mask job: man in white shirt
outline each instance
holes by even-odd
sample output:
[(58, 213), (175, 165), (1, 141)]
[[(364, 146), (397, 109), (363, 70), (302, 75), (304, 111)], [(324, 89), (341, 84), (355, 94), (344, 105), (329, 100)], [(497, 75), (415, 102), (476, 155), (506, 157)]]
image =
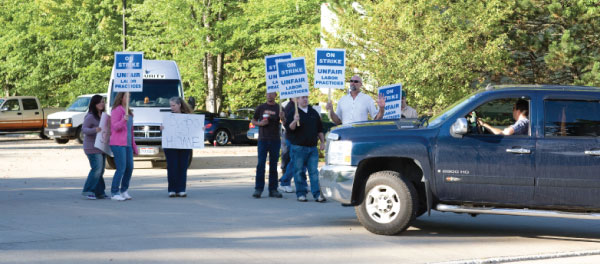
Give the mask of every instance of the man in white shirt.
[(362, 80), (358, 75), (354, 75), (350, 81), (350, 93), (342, 97), (338, 102), (337, 110), (334, 113), (332, 103), (328, 101), (327, 110), (329, 111), (331, 119), (336, 125), (354, 123), (368, 120), (369, 115), (375, 120), (381, 119), (383, 117), (385, 109), (385, 97), (380, 95), (377, 101), (378, 110), (373, 99), (369, 96), (361, 92), (360, 90), (362, 86)]
[(418, 118), (418, 116), (417, 111), (413, 108), (407, 105), (406, 100), (406, 93), (403, 89), (402, 93), (401, 106), (401, 112), (402, 118)]

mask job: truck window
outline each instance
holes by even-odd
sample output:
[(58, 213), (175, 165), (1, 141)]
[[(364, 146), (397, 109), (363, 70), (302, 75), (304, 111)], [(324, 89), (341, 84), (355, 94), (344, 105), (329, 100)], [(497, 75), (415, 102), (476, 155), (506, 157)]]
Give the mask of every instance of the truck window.
[(78, 97), (67, 109), (67, 111), (78, 112), (85, 112), (88, 110), (89, 104), (91, 100), (91, 97)]
[(19, 111), (20, 109), (19, 103), (17, 99), (10, 99), (12, 100), (7, 100), (5, 104), (3, 105), (3, 109), (5, 109), (8, 111)]
[[(503, 130), (514, 124), (517, 120), (513, 116), (513, 110), (517, 101), (520, 100), (517, 98), (505, 98), (501, 99), (498, 99), (487, 102), (482, 105), (478, 106), (475, 110), (470, 112), (466, 117), (469, 124), (469, 133), (478, 134), (494, 134), (490, 131), (477, 125), (476, 119), (479, 118), (484, 122), (498, 129)], [(528, 127), (526, 131), (530, 131)]]
[(38, 109), (38, 105), (35, 99), (22, 99), (23, 109), (26, 110), (36, 110)]
[[(180, 80), (151, 79), (145, 79), (143, 82), (143, 92), (130, 92), (131, 99), (130, 106), (135, 107), (170, 107), (169, 99), (173, 97), (180, 96)], [(112, 106), (116, 93), (112, 93), (110, 105)]]
[(596, 137), (600, 135), (600, 101), (587, 101), (565, 100), (544, 100), (545, 114), (544, 130), (545, 136), (551, 137), (555, 136), (560, 137), (564, 136), (577, 137)]

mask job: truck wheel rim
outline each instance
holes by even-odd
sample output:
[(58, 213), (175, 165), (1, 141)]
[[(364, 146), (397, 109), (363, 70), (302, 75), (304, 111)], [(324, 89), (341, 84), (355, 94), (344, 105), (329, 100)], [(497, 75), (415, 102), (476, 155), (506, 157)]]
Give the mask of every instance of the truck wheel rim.
[(220, 131), (217, 135), (217, 142), (221, 145), (223, 145), (227, 143), (228, 139), (227, 133), (224, 131)]
[(369, 191), (365, 199), (366, 210), (370, 218), (374, 220), (375, 222), (384, 224), (392, 222), (398, 215), (400, 211), (401, 206), (399, 197), (396, 191), (392, 188), (386, 185), (377, 185)]

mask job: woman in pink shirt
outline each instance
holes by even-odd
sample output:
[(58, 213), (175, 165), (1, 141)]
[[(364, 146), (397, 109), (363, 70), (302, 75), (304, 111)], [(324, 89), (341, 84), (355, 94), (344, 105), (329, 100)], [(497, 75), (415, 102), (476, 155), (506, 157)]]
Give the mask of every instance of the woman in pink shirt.
[(130, 108), (127, 114), (125, 112), (126, 107), (129, 102), (129, 94), (120, 92), (116, 95), (111, 113), (111, 129), (110, 146), (114, 156), (114, 161), (116, 166), (116, 170), (113, 179), (111, 189), (112, 200), (121, 201), (133, 199), (128, 192), (129, 184), (133, 170), (133, 155), (139, 153), (133, 137), (133, 114)]

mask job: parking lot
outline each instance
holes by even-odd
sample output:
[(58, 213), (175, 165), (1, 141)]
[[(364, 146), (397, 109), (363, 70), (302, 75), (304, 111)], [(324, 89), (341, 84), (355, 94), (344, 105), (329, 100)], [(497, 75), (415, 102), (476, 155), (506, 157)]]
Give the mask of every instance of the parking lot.
[[(0, 263), (310, 263), (501, 263), (509, 261), (516, 263), (600, 263), (600, 225), (597, 221), (486, 215), (472, 216), (437, 212), (420, 217), (410, 229), (398, 236), (377, 236), (366, 231), (356, 219), (353, 208), (343, 207), (332, 201), (322, 204), (313, 202), (311, 196), (308, 203), (297, 203), (294, 194), (285, 194), (283, 199), (267, 198), (265, 192), (262, 199), (252, 199), (257, 147), (249, 146), (208, 147), (194, 151), (194, 159), (188, 174), (188, 198), (167, 198), (166, 169), (152, 169), (149, 162), (136, 162), (130, 189), (133, 200), (124, 202), (105, 200), (84, 200), (80, 193), (90, 167), (80, 144), (72, 141), (65, 145), (59, 145), (50, 140), (42, 140), (32, 135), (0, 135)], [(105, 177), (108, 186), (112, 180), (113, 170), (106, 170)]]

